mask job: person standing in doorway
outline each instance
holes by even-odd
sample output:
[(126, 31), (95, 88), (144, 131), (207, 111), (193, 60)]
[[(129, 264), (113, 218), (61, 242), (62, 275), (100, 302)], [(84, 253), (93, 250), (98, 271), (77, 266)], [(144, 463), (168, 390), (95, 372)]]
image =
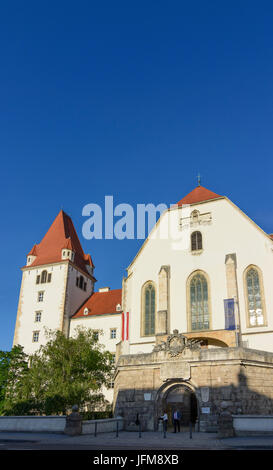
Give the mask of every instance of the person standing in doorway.
[(173, 417), (174, 433), (178, 432), (177, 431), (177, 429), (179, 433), (180, 431), (180, 426), (181, 414), (178, 409), (174, 410)]
[(167, 411), (164, 411), (163, 417), (162, 415), (161, 418), (163, 421), (163, 431), (165, 432), (167, 431), (168, 421), (168, 416)]

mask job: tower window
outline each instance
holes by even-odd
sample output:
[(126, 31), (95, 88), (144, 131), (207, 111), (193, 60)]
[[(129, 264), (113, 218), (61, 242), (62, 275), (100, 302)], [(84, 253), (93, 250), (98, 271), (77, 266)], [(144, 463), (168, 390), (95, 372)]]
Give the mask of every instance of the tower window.
[(196, 231), (191, 234), (191, 251), (193, 251), (202, 250), (203, 246), (202, 245), (202, 236), (201, 232), (197, 231)]
[(39, 342), (39, 331), (34, 331), (33, 334), (32, 342)]
[(51, 280), (52, 274), (47, 272), (45, 269), (44, 271), (42, 271), (41, 275), (37, 276), (36, 280), (36, 284), (43, 283), (47, 283), (51, 282)]
[(80, 276), (76, 278), (76, 286), (85, 291), (86, 291), (87, 287), (87, 283), (84, 278), (83, 276)]
[(35, 322), (41, 322), (41, 317), (42, 313), (41, 311), (37, 311), (35, 314)]

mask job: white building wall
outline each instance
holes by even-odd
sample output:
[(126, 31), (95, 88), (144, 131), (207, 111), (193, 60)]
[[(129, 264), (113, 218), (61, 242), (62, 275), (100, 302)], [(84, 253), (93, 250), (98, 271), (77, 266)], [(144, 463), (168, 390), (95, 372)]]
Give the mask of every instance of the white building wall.
[[(242, 333), (257, 331), (258, 335), (251, 335), (251, 347), (273, 351), (273, 334), (259, 335), (263, 331), (273, 331), (273, 291), (271, 286), (273, 275), (273, 243), (265, 233), (261, 230), (226, 198), (190, 206), (190, 212), (197, 208), (201, 213), (211, 213), (212, 223), (180, 231), (177, 216), (180, 213), (176, 210), (167, 211), (161, 218), (153, 233), (157, 234), (169, 221), (178, 228), (176, 235), (180, 232), (188, 242), (180, 246), (169, 239), (153, 239), (147, 240), (128, 270), (127, 289), (127, 308), (130, 312), (130, 353), (151, 351), (155, 337), (140, 337), (141, 307), (141, 288), (146, 281), (151, 280), (158, 286), (158, 275), (161, 265), (170, 265), (170, 330), (177, 329), (184, 333), (188, 331), (187, 318), (187, 304), (186, 287), (188, 276), (196, 270), (202, 270), (206, 272), (209, 278), (212, 317), (211, 328), (216, 330), (225, 328), (224, 304), (223, 300), (227, 297), (227, 289), (225, 259), (227, 254), (235, 253), (237, 258), (237, 273), (240, 314)], [(263, 273), (264, 287), (268, 325), (264, 327), (246, 328), (246, 311), (243, 280), (243, 272), (251, 264), (257, 265)], [(190, 233), (195, 230), (200, 230), (203, 237), (203, 250), (200, 255), (192, 255), (190, 247)]]
[[(63, 311), (66, 287), (66, 283), (68, 263), (62, 263), (50, 266), (44, 266), (37, 268), (24, 269), (22, 279), (22, 285), (20, 295), (15, 333), (14, 340), (14, 344), (19, 344), (23, 346), (26, 353), (31, 354), (35, 352), (39, 347), (47, 342), (45, 334), (45, 328), (50, 329), (62, 329), (63, 321)], [(36, 284), (36, 277), (45, 269), (52, 274), (51, 283)], [(39, 331), (39, 342), (33, 342), (33, 331)], [(35, 322), (35, 313), (41, 310), (41, 322)], [(38, 294), (42, 290), (44, 293), (43, 302), (38, 302)]]
[[(94, 281), (73, 266), (69, 265), (68, 275), (67, 279), (66, 296), (64, 311), (65, 322), (64, 323), (64, 333), (69, 335), (70, 323), (70, 319), (81, 306), (91, 295), (94, 289)], [(76, 285), (76, 278), (82, 275), (86, 284), (86, 291), (82, 289)]]
[[(67, 287), (66, 307), (65, 305), (66, 312), (69, 316), (74, 315), (78, 309), (91, 295), (93, 291), (94, 287), (94, 282), (86, 275), (85, 275), (74, 267), (70, 265), (69, 267)], [(83, 275), (84, 281), (87, 285), (86, 291), (80, 288), (76, 284), (76, 278)]]

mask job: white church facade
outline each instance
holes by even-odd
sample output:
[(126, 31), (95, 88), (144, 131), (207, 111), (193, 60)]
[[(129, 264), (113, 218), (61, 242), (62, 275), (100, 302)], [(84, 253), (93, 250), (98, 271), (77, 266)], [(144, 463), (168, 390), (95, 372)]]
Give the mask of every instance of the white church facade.
[[(127, 275), (122, 281), (122, 288), (114, 290), (106, 288), (95, 291), (94, 265), (90, 256), (84, 253), (71, 219), (61, 210), (42, 241), (34, 246), (28, 256), (23, 272), (14, 339), (14, 344), (21, 344), (29, 355), (45, 342), (44, 327), (63, 331), (67, 335), (73, 335), (78, 325), (104, 331), (99, 339), (109, 351), (116, 355), (114, 402), (117, 412), (124, 415), (128, 422), (133, 419), (132, 409), (145, 410), (145, 427), (152, 430), (156, 425), (154, 416), (169, 404), (165, 401), (172, 388), (164, 388), (166, 384), (186, 390), (195, 396), (196, 411), (201, 421), (202, 389), (208, 387), (208, 377), (201, 384), (198, 373), (199, 366), (223, 364), (217, 373), (217, 387), (221, 385), (221, 372), (227, 363), (241, 367), (242, 359), (229, 356), (234, 351), (254, 350), (268, 353), (267, 371), (273, 367), (273, 314), (273, 239), (226, 197), (198, 185), (193, 191), (163, 213), (149, 236), (127, 269)], [(217, 408), (216, 392), (211, 392), (211, 398), (205, 402), (210, 410), (210, 423), (214, 422)], [(106, 396), (111, 402), (113, 395), (111, 390)], [(199, 344), (199, 353), (195, 351), (194, 343)], [(241, 376), (237, 368), (234, 377)], [(235, 407), (233, 397), (230, 406)], [(172, 238), (168, 237), (171, 226)]]
[[(201, 337), (207, 341), (207, 346), (229, 346), (231, 341), (239, 342), (250, 348), (265, 350), (273, 352), (273, 240), (234, 204), (228, 199), (199, 186), (175, 206), (163, 214), (149, 238), (145, 242), (128, 268), (128, 274), (123, 284), (123, 310), (130, 312), (130, 338), (128, 353), (151, 352), (157, 334), (168, 333), (176, 329), (193, 337)], [(234, 299), (234, 310), (236, 338), (231, 339), (230, 331), (226, 329), (224, 300)], [(171, 238), (162, 236), (169, 227), (176, 227), (181, 236)]]

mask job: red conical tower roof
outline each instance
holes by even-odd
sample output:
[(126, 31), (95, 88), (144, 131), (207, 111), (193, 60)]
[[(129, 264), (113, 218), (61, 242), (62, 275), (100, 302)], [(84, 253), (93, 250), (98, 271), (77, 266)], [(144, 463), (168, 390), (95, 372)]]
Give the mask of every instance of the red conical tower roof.
[(62, 261), (62, 249), (65, 248), (71, 249), (75, 253), (74, 264), (87, 273), (86, 265), (94, 267), (90, 256), (88, 257), (84, 252), (71, 219), (63, 210), (61, 210), (40, 243), (35, 245), (35, 253), (37, 257), (31, 266), (37, 266), (46, 264), (50, 264)]

